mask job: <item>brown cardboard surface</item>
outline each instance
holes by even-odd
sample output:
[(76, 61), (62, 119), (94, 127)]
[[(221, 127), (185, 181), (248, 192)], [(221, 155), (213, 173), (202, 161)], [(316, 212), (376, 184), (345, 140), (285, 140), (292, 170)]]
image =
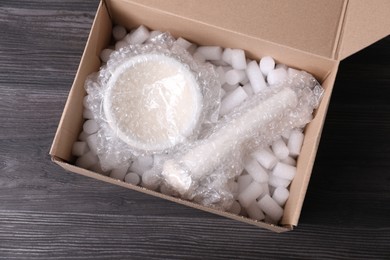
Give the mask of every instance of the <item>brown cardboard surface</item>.
[[(210, 1), (185, 1), (171, 0), (167, 1), (147, 0), (106, 0), (101, 3), (97, 12), (81, 62), (64, 110), (50, 153), (53, 161), (70, 171), (176, 202), (188, 206), (279, 232), (290, 230), (293, 226), (297, 225), (315, 157), (338, 66), (338, 61), (328, 57), (334, 56), (338, 49), (349, 44), (338, 37), (345, 34), (343, 24), (352, 21), (342, 15), (343, 11), (347, 6), (345, 1), (337, 1), (327, 4), (322, 1), (301, 1), (307, 4), (307, 8), (311, 7), (313, 2), (317, 3), (328, 12), (332, 10), (337, 13), (317, 19), (314, 23), (320, 23), (331, 35), (333, 43), (317, 49), (316, 45), (322, 36), (318, 33), (318, 38), (301, 41), (306, 38), (306, 34), (301, 33), (298, 40), (283, 38), (279, 39), (290, 41), (288, 45), (275, 43), (261, 36), (270, 37), (276, 32), (280, 34), (289, 33), (282, 30), (277, 32), (275, 23), (267, 28), (252, 24), (255, 20), (246, 20), (231, 11), (226, 13), (214, 10), (223, 5), (229, 9), (248, 12), (246, 16), (261, 13), (264, 19), (272, 19), (265, 16), (265, 10), (274, 14), (294, 4), (294, 15), (282, 17), (278, 23), (286, 22), (285, 17), (301, 19), (303, 14), (307, 12), (313, 20), (316, 16), (307, 11), (302, 13), (298, 7), (300, 2), (289, 1), (271, 2), (248, 0), (243, 2), (253, 5), (253, 8), (243, 7), (236, 0), (224, 1), (220, 0)], [(290, 188), (290, 197), (285, 206), (285, 213), (281, 222), (282, 226), (275, 226), (198, 205), (194, 203), (171, 197), (152, 191), (116, 180), (72, 165), (71, 147), (81, 131), (82, 125), (82, 102), (85, 94), (84, 81), (91, 72), (97, 71), (100, 65), (99, 54), (104, 47), (108, 45), (110, 38), (112, 23), (119, 23), (131, 28), (143, 24), (151, 28), (170, 32), (175, 36), (181, 36), (198, 43), (206, 45), (220, 45), (226, 47), (243, 48), (251, 58), (257, 59), (265, 55), (271, 55), (279, 62), (310, 72), (321, 82), (326, 90), (320, 106), (316, 112), (314, 119), (306, 128), (304, 144), (298, 162), (298, 172)], [(343, 23), (334, 22), (331, 18), (341, 17)], [(198, 5), (208, 5), (207, 12), (201, 10)], [(313, 30), (311, 26), (302, 25), (304, 29)], [(291, 24), (299, 25), (299, 22)]]
[(347, 6), (339, 47), (337, 59), (343, 59), (352, 54), (390, 34), (390, 0), (373, 0), (369, 1), (363, 0), (349, 0)]
[(260, 0), (199, 0), (193, 1), (171, 0), (131, 0), (128, 2), (136, 2), (141, 5), (152, 7), (167, 12), (190, 19), (204, 22), (226, 30), (237, 32), (250, 36), (322, 56), (330, 58), (334, 55), (335, 38), (337, 37), (340, 18), (342, 16), (344, 1), (342, 0), (323, 1), (315, 0), (280, 0), (276, 1)]
[(224, 212), (193, 203), (177, 198), (169, 196), (137, 186), (124, 182), (115, 179), (84, 169), (78, 167), (63, 161), (61, 159), (53, 157), (52, 160), (66, 170), (83, 175), (84, 176), (96, 179), (127, 188), (148, 194), (157, 197), (165, 199), (180, 204), (198, 209), (225, 217), (243, 222), (254, 225), (274, 231), (279, 233), (291, 230), (293, 228), (290, 226), (283, 227), (272, 225), (259, 221), (252, 220), (245, 217), (235, 215), (228, 212)]
[(101, 2), (98, 8), (86, 46), (74, 81), (67, 100), (53, 143), (50, 150), (50, 154), (63, 159), (63, 160), (70, 161), (72, 157), (70, 152), (73, 142), (77, 140), (83, 121), (82, 115), (83, 105), (83, 99), (86, 93), (83, 87), (86, 77), (93, 72), (97, 71), (101, 63), (99, 56), (102, 49), (107, 46), (110, 40), (110, 36), (112, 25), (106, 8), (102, 8), (103, 2)]
[(178, 0), (121, 0), (117, 2), (131, 2), (161, 11), (167, 12), (191, 20), (199, 21), (226, 30), (235, 32), (303, 51), (330, 58), (341, 60), (378, 40), (390, 34), (390, 0), (375, 0), (371, 1), (363, 0), (280, 0), (276, 1), (260, 0), (215, 0), (211, 1), (205, 0), (186, 1)]

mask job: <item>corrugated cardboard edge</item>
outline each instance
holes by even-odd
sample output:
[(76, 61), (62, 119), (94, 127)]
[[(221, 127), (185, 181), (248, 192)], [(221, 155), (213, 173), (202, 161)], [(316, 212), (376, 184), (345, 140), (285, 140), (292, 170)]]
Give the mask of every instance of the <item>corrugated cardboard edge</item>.
[(99, 180), (123, 187), (150, 195), (168, 200), (176, 203), (194, 208), (225, 217), (235, 220), (253, 225), (273, 231), (279, 233), (288, 231), (292, 229), (292, 226), (288, 226), (284, 227), (270, 224), (259, 221), (257, 221), (233, 214), (210, 208), (197, 204), (177, 198), (169, 196), (137, 186), (118, 180), (84, 169), (68, 163), (55, 156), (52, 156), (52, 161), (68, 171)]
[(353, 54), (390, 34), (390, 0), (369, 0), (371, 1), (363, 0), (346, 0), (347, 5), (340, 34), (336, 59), (341, 60)]
[[(75, 88), (74, 85), (83, 85), (86, 77), (93, 72), (97, 71), (101, 63), (99, 56), (100, 53), (103, 48), (108, 45), (110, 39), (104, 39), (108, 37), (101, 38), (106, 40), (100, 41), (95, 40), (102, 35), (107, 35), (107, 31), (111, 31), (111, 27), (105, 26), (101, 19), (109, 17), (109, 16), (103, 2), (101, 1), (98, 7), (95, 18), (92, 25), (85, 49), (84, 49), (80, 64), (77, 71), (76, 76), (74, 80), (57, 129), (49, 154), (56, 157), (70, 160), (68, 153), (65, 151), (70, 151), (74, 141), (76, 141), (83, 121), (83, 117), (70, 117), (76, 114), (82, 114), (82, 100), (85, 96), (85, 92), (84, 88)], [(88, 66), (81, 66), (81, 64), (91, 64)], [(70, 127), (64, 127), (64, 125), (69, 125)]]

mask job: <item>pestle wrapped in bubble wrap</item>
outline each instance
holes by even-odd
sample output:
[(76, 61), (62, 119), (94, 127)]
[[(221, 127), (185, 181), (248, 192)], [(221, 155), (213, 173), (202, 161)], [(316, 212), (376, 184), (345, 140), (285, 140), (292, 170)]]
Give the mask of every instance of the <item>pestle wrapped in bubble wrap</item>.
[(163, 163), (161, 175), (162, 179), (185, 199), (194, 200), (201, 204), (224, 209), (228, 209), (234, 201), (232, 192), (229, 187), (228, 182), (240, 174), (243, 169), (243, 157), (259, 148), (268, 146), (284, 132), (298, 127), (302, 127), (312, 119), (312, 112), (318, 106), (324, 90), (315, 79), (309, 73), (296, 71), (284, 81), (258, 93), (242, 105), (224, 117), (200, 140), (190, 143)]
[(106, 65), (102, 66), (98, 73), (90, 76), (85, 83), (85, 87), (88, 94), (85, 105), (92, 113), (98, 125), (96, 152), (103, 170), (109, 170), (133, 159), (138, 156), (169, 153), (177, 151), (188, 142), (196, 140), (203, 125), (215, 122), (218, 118), (218, 113), (221, 87), (216, 73), (212, 65), (196, 61), (185, 49), (175, 42), (174, 38), (168, 33), (163, 33), (153, 38), (145, 44), (136, 44), (123, 47), (117, 51), (113, 51), (108, 60)]

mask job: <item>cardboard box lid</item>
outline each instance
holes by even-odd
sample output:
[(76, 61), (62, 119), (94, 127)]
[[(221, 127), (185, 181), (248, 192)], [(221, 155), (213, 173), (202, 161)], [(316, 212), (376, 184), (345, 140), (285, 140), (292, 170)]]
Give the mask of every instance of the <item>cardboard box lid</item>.
[(279, 0), (275, 1), (263, 0), (164, 0), (121, 0), (131, 2), (176, 15), (199, 21), (234, 32), (251, 36), (332, 59), (341, 60), (380, 39), (390, 34), (390, 0), (331, 0)]

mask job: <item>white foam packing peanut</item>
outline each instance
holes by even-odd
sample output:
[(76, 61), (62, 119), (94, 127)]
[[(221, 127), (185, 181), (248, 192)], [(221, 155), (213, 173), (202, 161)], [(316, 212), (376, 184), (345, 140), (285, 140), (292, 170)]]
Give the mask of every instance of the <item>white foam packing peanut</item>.
[(120, 25), (117, 25), (113, 27), (112, 32), (113, 38), (117, 41), (121, 40), (125, 37), (127, 33), (126, 28)]
[(130, 172), (126, 174), (124, 178), (125, 182), (135, 185), (138, 185), (141, 181), (141, 180), (140, 176), (136, 173), (132, 172)]
[(239, 186), (237, 182), (233, 181), (229, 181), (228, 184), (229, 189), (232, 193), (234, 198), (237, 198), (238, 194)]
[(267, 81), (269, 85), (274, 85), (283, 81), (287, 76), (287, 71), (283, 68), (278, 68), (273, 70), (272, 70), (268, 73), (267, 77)]
[[(148, 38), (146, 42), (149, 42), (154, 38), (161, 34), (162, 34), (162, 32), (157, 30), (153, 30), (155, 31), (151, 31)], [(181, 46), (185, 47), (183, 46), (185, 44), (182, 42), (180, 42), (180, 44), (184, 44)], [(185, 40), (183, 38), (179, 38), (178, 40), (181, 39)], [(178, 44), (179, 44), (177, 40), (176, 42)], [(189, 46), (186, 48), (185, 48), (186, 50)], [(191, 43), (190, 44), (191, 46)]]
[(257, 93), (267, 88), (267, 86), (265, 80), (261, 71), (256, 61), (252, 61), (250, 62), (249, 62), (246, 69), (246, 73), (251, 84), (253, 92), (256, 93)]
[(130, 171), (135, 172), (140, 175), (142, 175), (142, 174), (153, 166), (153, 157), (149, 155), (145, 156), (143, 156), (137, 157), (137, 158), (132, 164), (130, 168)]
[(85, 133), (90, 134), (96, 133), (99, 129), (99, 127), (95, 120), (90, 119), (90, 120), (85, 121), (83, 125), (83, 129)]
[(294, 129), (290, 134), (287, 146), (288, 146), (289, 152), (291, 156), (296, 156), (300, 153), (304, 138), (304, 134), (300, 131), (296, 129)]
[(85, 169), (89, 169), (92, 166), (98, 163), (98, 158), (94, 152), (90, 151), (88, 152), (77, 159), (75, 163), (78, 166)]
[(85, 154), (88, 151), (88, 147), (86, 142), (75, 142), (72, 147), (72, 155), (77, 156), (81, 156)]
[(246, 211), (249, 217), (255, 220), (263, 220), (265, 217), (264, 213), (262, 211), (259, 206), (256, 202), (257, 201), (253, 201), (246, 209)]
[(294, 177), (296, 173), (296, 168), (297, 167), (293, 166), (279, 162), (275, 165), (275, 166), (272, 172), (273, 175), (291, 181)]
[(220, 115), (225, 115), (231, 111), (234, 108), (242, 103), (248, 96), (246, 92), (240, 87), (238, 87), (233, 91), (227, 94), (224, 98), (221, 103), (220, 110)]
[(261, 58), (259, 63), (260, 69), (264, 76), (267, 76), (269, 72), (275, 68), (275, 62), (273, 58), (269, 56), (264, 56), (266, 57)]
[(120, 166), (114, 168), (110, 173), (110, 177), (123, 181), (127, 173), (128, 168), (129, 170), (129, 165), (127, 163)]
[(240, 204), (236, 201), (233, 201), (233, 203), (229, 210), (228, 210), (229, 212), (237, 215), (241, 212), (241, 208)]
[(281, 161), (281, 162), (289, 165), (296, 166), (296, 160), (289, 156), (288, 157), (282, 160)]
[(201, 63), (203, 63), (207, 60), (206, 59), (203, 54), (199, 53), (201, 52), (196, 51), (193, 55), (193, 58), (197, 61)]
[(281, 160), (285, 159), (287, 158), (289, 154), (289, 150), (287, 146), (284, 141), (280, 138), (279, 138), (273, 142), (272, 145), (272, 150), (277, 158)]
[(235, 69), (227, 71), (225, 75), (225, 79), (228, 84), (233, 85), (237, 84), (242, 81), (246, 78), (246, 74), (245, 71), (241, 70), (238, 70)]
[(197, 47), (197, 45), (193, 43), (187, 50), (192, 56), (196, 51)]
[(97, 134), (95, 133), (96, 134), (89, 135), (86, 140), (87, 143), (90, 150), (96, 154), (97, 154), (98, 147), (98, 143)]
[(291, 133), (291, 130), (286, 130), (288, 131), (284, 131), (281, 136), (282, 136), (283, 139), (287, 142)]
[(266, 195), (258, 201), (258, 204), (263, 212), (267, 215), (273, 220), (278, 221), (283, 215), (283, 209), (268, 195)]
[[(180, 37), (176, 40), (175, 44), (176, 44), (187, 50), (192, 44), (192, 43), (181, 37)], [(152, 31), (151, 35), (153, 33)], [(161, 33), (160, 31), (159, 35)]]
[(250, 83), (245, 84), (243, 87), (242, 87), (247, 94), (248, 96), (252, 96), (254, 93), (252, 87)]
[(231, 84), (226, 83), (222, 85), (222, 88), (227, 92), (231, 92), (235, 90), (235, 89), (239, 87), (239, 84), (229, 85)]
[(231, 65), (232, 63), (232, 49), (230, 48), (225, 48), (222, 54), (222, 60), (227, 63)]
[(239, 82), (242, 86), (248, 83), (250, 83), (248, 78), (246, 74), (246, 73), (245, 71), (245, 75), (244, 79)]
[(123, 40), (116, 42), (115, 45), (115, 50), (120, 50), (120, 49), (125, 47), (129, 45), (129, 43), (127, 41)]
[(113, 50), (106, 48), (108, 49), (103, 49), (101, 53), (100, 54), (100, 59), (104, 62), (106, 63), (109, 59), (111, 54), (113, 51)]
[(88, 109), (84, 109), (83, 112), (83, 118), (88, 119), (93, 119), (93, 115), (92, 111)]
[(278, 160), (277, 159), (274, 154), (266, 149), (262, 149), (255, 151), (252, 155), (264, 168), (268, 169), (272, 169), (276, 164)]
[(161, 193), (169, 196), (177, 197), (180, 195), (168, 185), (166, 183), (162, 182), (160, 186), (160, 191)]
[(151, 170), (147, 170), (142, 174), (141, 185), (146, 188), (152, 190), (157, 190), (159, 187), (161, 183), (161, 179), (155, 171)]
[(245, 190), (238, 195), (238, 200), (242, 206), (246, 208), (262, 194), (264, 190), (263, 189), (262, 184), (259, 183), (255, 181), (253, 181)]
[(255, 181), (260, 183), (264, 183), (268, 181), (268, 174), (265, 170), (256, 160), (252, 158), (247, 158), (244, 163), (244, 167), (245, 169), (248, 173)]
[(262, 183), (262, 184), (264, 191), (262, 195), (259, 197), (263, 197), (262, 196), (267, 194), (270, 195), (270, 191), (268, 182), (264, 182), (266, 183)]
[(149, 31), (145, 26), (141, 25), (135, 30), (131, 33), (130, 33), (125, 37), (125, 41), (129, 43), (130, 44), (141, 44), (145, 42), (149, 37)]
[(205, 58), (206, 60), (210, 60), (212, 61), (217, 60), (221, 60), (222, 58), (222, 48), (219, 46), (200, 46), (199, 48), (198, 46), (197, 52), (201, 53)]
[(242, 70), (246, 69), (247, 64), (246, 61), (245, 54), (244, 50), (238, 49), (232, 49), (231, 52), (231, 64), (233, 68), (238, 70)]
[(241, 193), (252, 183), (253, 179), (249, 174), (244, 174), (246, 175), (240, 175), (237, 179), (238, 187), (238, 191), (239, 195)]
[(84, 96), (83, 100), (83, 104), (84, 108), (87, 108), (88, 106), (88, 101), (89, 95), (85, 95), (87, 96)]
[(283, 207), (283, 206), (286, 202), (289, 196), (289, 190), (283, 187), (277, 187), (274, 192), (272, 196), (273, 199), (277, 202), (279, 206)]
[(218, 66), (216, 69), (217, 74), (221, 84), (222, 85), (226, 83), (225, 72), (222, 66)]
[(289, 180), (278, 177), (272, 174), (270, 174), (269, 177), (269, 185), (276, 188), (279, 187), (283, 187), (285, 188), (289, 186), (290, 182)]
[(79, 136), (78, 139), (81, 141), (86, 141), (88, 136), (90, 136), (88, 134), (83, 131), (82, 131)]

